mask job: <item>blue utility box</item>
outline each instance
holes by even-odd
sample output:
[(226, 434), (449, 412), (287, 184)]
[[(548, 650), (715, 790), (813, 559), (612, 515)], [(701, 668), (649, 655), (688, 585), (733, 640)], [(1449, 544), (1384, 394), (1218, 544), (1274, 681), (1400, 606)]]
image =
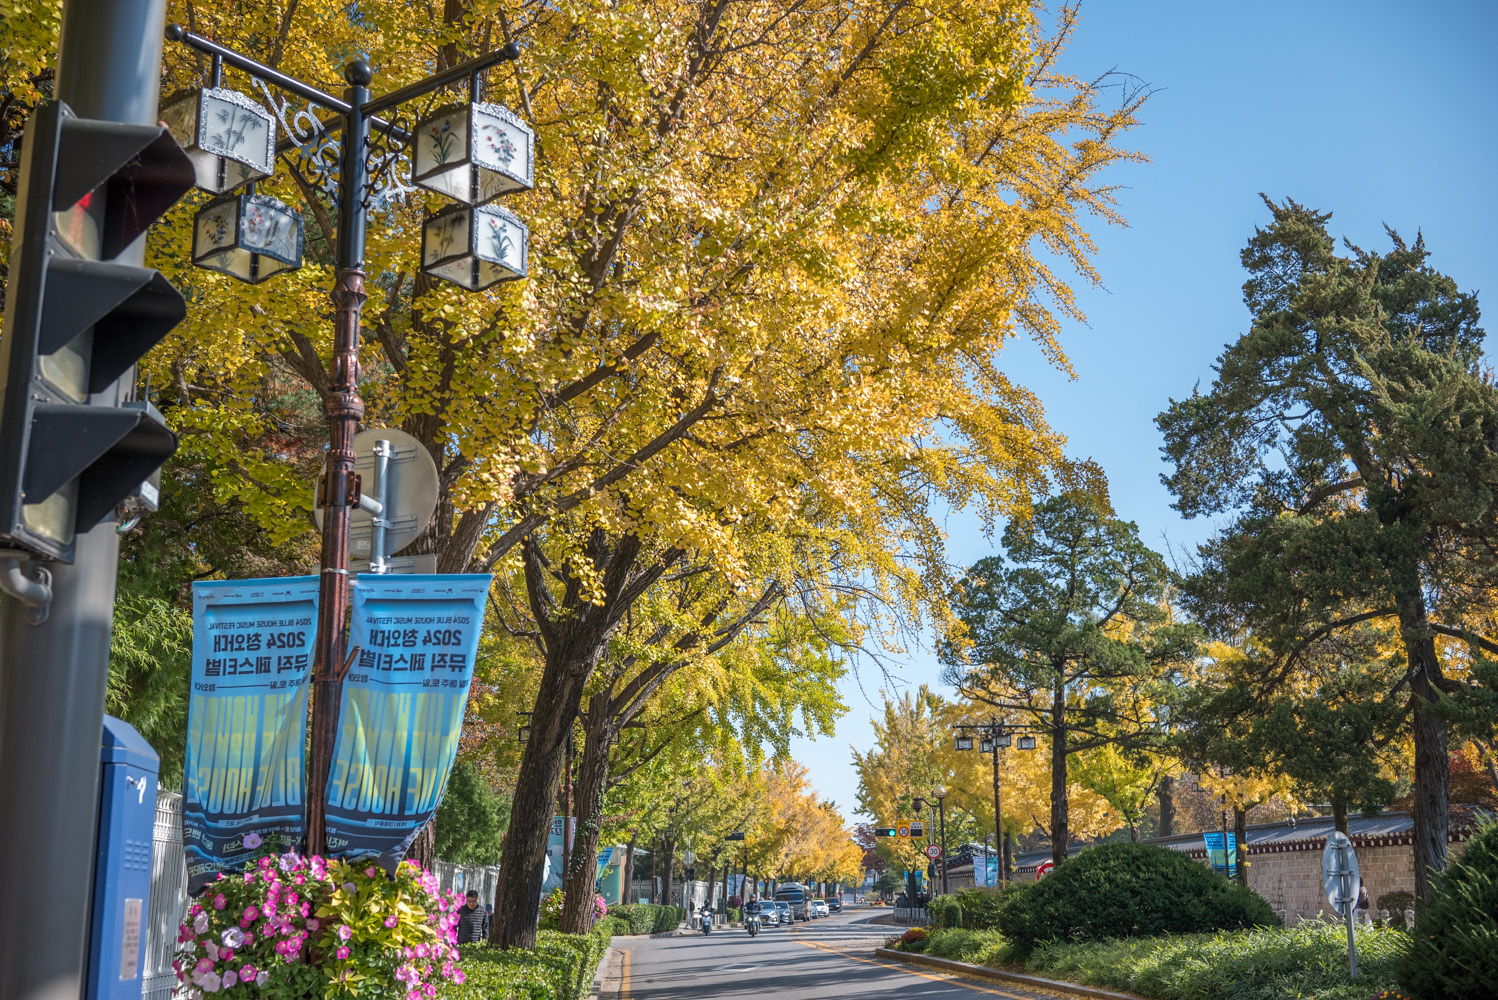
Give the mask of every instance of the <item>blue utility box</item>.
[(149, 911), (159, 757), (139, 733), (125, 721), (105, 715), (101, 753), (101, 793), (94, 875), (86, 1000), (137, 1000), (141, 997), (147, 915)]

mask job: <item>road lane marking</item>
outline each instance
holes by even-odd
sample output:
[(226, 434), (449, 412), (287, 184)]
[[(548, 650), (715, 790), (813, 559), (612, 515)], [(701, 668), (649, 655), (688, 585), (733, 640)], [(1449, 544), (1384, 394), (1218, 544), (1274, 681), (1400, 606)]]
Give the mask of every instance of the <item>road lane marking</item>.
[(932, 981), (954, 984), (975, 991), (1004, 997), (1010, 1000), (1036, 1000), (1034, 998), (976, 985), (950, 975), (945, 977), (928, 974), (907, 967), (894, 965), (872, 959), (863, 958), (819, 943), (802, 940), (797, 943), (856, 961), (905, 973)]
[(630, 950), (621, 950), (623, 958), (622, 967), (619, 1000), (631, 1000), (630, 991)]

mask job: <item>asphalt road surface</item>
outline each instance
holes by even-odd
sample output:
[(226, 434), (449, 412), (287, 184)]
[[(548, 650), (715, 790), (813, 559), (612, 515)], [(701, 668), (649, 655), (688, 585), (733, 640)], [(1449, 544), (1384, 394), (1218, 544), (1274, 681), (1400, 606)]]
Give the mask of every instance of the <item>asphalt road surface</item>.
[(894, 998), (935, 998), (939, 1000), (985, 1000), (990, 996), (1017, 1000), (1057, 1000), (1059, 995), (1004, 984), (962, 979), (931, 970), (874, 958), (872, 951), (900, 929), (868, 922), (886, 909), (847, 908), (839, 914), (790, 927), (768, 928), (752, 939), (742, 928), (715, 929), (709, 936), (691, 932), (678, 937), (615, 939), (622, 952), (613, 955), (600, 1000), (813, 1000), (890, 1000)]

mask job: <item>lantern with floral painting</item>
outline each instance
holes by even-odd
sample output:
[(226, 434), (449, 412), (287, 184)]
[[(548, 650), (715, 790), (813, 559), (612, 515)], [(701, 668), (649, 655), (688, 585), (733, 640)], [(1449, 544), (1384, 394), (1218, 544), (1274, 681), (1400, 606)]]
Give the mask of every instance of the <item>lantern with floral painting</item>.
[(469, 206), (482, 205), (502, 195), (533, 188), (534, 140), (532, 130), (518, 117), (502, 106), (477, 101), (444, 107), (420, 122), (415, 131), (412, 153), (412, 182)]
[(521, 220), (500, 206), (488, 205), (472, 208), (462, 205), (454, 205), (428, 218), (423, 227), (422, 268), (425, 273), (457, 284), (469, 290), (481, 290), (498, 282), (526, 277), (529, 231)]

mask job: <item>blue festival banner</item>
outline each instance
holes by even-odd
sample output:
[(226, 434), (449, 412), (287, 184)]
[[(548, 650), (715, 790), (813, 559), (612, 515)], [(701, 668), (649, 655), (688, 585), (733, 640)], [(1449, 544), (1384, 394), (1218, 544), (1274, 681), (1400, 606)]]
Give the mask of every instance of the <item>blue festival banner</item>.
[(391, 871), (440, 803), (456, 754), (491, 579), (490, 575), (360, 575), (351, 584), (352, 614), (349, 648), (357, 654), (344, 682), (337, 737), (328, 786), (326, 818), (328, 853), (348, 857), (375, 855)]
[(193, 583), (194, 635), (184, 782), (183, 837), (190, 894), (224, 871), (234, 871), (262, 853), (298, 849), (304, 830), (304, 760), (307, 701), (318, 594), (318, 579), (310, 577)]
[[(1204, 847), (1208, 856), (1209, 863), (1212, 868), (1232, 879), (1237, 877), (1238, 854), (1236, 836), (1228, 840), (1222, 832), (1208, 832), (1203, 834)], [(1225, 860), (1224, 855), (1225, 842), (1227, 847)]]

